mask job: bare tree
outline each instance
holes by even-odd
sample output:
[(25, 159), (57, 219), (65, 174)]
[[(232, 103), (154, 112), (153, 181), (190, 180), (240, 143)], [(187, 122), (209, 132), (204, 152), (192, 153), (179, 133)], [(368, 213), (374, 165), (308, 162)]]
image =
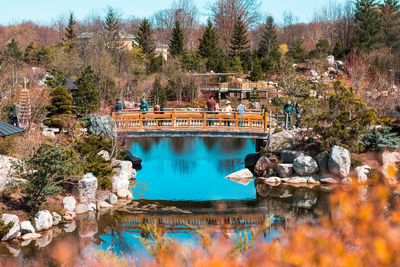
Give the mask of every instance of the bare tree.
[(259, 10), (261, 4), (259, 0), (218, 0), (209, 7), (216, 26), (217, 31), (220, 37), (220, 41), (222, 47), (226, 53), (229, 51), (229, 44), (233, 29), (236, 22), (239, 17), (244, 21), (250, 30), (255, 29), (262, 20), (262, 16)]

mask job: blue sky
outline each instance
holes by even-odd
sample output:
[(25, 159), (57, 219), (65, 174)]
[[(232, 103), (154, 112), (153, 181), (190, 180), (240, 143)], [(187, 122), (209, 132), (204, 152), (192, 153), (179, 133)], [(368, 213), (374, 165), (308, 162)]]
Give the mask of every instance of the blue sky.
[[(125, 18), (133, 16), (138, 17), (148, 17), (156, 11), (170, 7), (173, 0), (77, 0), (0, 0), (0, 25), (6, 25), (28, 20), (42, 24), (50, 23), (59, 17), (63, 14), (68, 14), (71, 10), (79, 20), (84, 18), (91, 14), (104, 14), (107, 6), (111, 6), (119, 11)], [(311, 19), (315, 9), (318, 9), (333, 0), (261, 0), (262, 4), (261, 11), (265, 13), (273, 14), (279, 24), (282, 20), (283, 11), (290, 11), (303, 22), (307, 22)], [(204, 21), (208, 15), (207, 4), (215, 0), (194, 0)], [(336, 0), (336, 2), (343, 2), (346, 0)]]

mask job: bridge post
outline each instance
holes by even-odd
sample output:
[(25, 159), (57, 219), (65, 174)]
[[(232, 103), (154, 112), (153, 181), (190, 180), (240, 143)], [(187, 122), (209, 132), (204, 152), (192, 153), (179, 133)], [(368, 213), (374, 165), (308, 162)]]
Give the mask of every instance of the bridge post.
[(142, 129), (143, 127), (142, 113), (139, 113), (139, 128)]
[(264, 109), (264, 132), (268, 132), (268, 114)]
[(171, 114), (171, 118), (172, 128), (175, 128), (176, 124), (175, 111), (175, 109), (174, 109)]

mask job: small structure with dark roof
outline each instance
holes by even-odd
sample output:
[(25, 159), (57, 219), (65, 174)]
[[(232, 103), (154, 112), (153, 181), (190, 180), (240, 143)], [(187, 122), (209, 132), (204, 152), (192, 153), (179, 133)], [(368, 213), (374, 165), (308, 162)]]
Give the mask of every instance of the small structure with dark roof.
[(24, 132), (24, 129), (20, 128), (8, 123), (1, 121), (0, 122), (0, 137), (4, 137), (19, 133)]

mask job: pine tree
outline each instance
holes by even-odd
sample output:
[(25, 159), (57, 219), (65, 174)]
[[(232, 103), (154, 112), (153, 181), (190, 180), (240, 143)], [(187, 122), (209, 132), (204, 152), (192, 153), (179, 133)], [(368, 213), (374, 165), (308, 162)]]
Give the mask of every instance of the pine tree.
[(341, 58), (343, 55), (343, 51), (342, 46), (338, 40), (335, 44), (335, 45), (333, 49), (333, 54), (335, 58)]
[(76, 34), (74, 27), (76, 23), (75, 19), (74, 18), (73, 13), (70, 13), (69, 21), (67, 26), (65, 29), (65, 42), (70, 43), (71, 43), (74, 41), (75, 41), (77, 35)]
[(400, 9), (400, 5), (398, 0), (386, 0), (380, 5), (381, 17), (382, 35), (384, 43), (387, 47), (392, 48), (398, 45), (399, 40), (400, 22), (400, 17), (399, 13)]
[(32, 64), (37, 63), (37, 56), (36, 49), (33, 42), (32, 42), (25, 48), (24, 55), (24, 61), (29, 64)]
[(23, 55), (21, 50), (20, 50), (18, 42), (13, 38), (12, 38), (10, 43), (8, 43), (6, 48), (4, 52), (3, 51), (5, 58), (9, 59), (13, 59), (17, 61), (23, 59)]
[(199, 45), (198, 51), (200, 55), (204, 58), (216, 58), (220, 53), (220, 48), (218, 44), (219, 40), (218, 34), (217, 34), (216, 30), (213, 25), (211, 19), (208, 19), (207, 24), (207, 26), (204, 31), (201, 39), (199, 39), (200, 44)]
[(69, 92), (67, 88), (60, 86), (53, 88), (50, 94), (51, 104), (48, 106), (46, 108), (48, 112), (47, 116), (49, 119), (44, 121), (44, 124), (49, 127), (60, 128), (60, 129), (65, 128), (68, 124), (68, 119), (72, 113), (72, 97)]
[(277, 47), (277, 34), (273, 18), (272, 16), (268, 16), (265, 24), (264, 27), (263, 33), (260, 42), (258, 52), (259, 57), (267, 57), (270, 55), (271, 51)]
[(78, 88), (73, 96), (73, 100), (75, 107), (80, 114), (87, 114), (92, 112), (96, 110), (100, 106), (99, 97), (100, 93), (100, 89), (98, 86), (99, 78), (94, 72), (89, 65), (81, 74), (81, 76), (77, 79), (76, 84)]
[(152, 59), (155, 55), (155, 43), (152, 36), (153, 32), (151, 24), (149, 20), (147, 19), (143, 19), (139, 26), (139, 29), (137, 34), (136, 41), (137, 41), (139, 46), (149, 59)]
[(167, 98), (166, 89), (162, 86), (160, 81), (160, 77), (157, 76), (153, 84), (151, 94), (151, 98), (154, 102), (155, 105), (159, 105), (164, 106), (167, 104)]
[(369, 134), (364, 136), (360, 142), (360, 144), (366, 148), (366, 149), (379, 150), (387, 148), (397, 149), (400, 148), (400, 138), (396, 136), (398, 135), (395, 133), (391, 133), (391, 128), (389, 127), (385, 127), (380, 131), (378, 131), (375, 126)]
[(120, 35), (121, 27), (120, 21), (115, 11), (110, 7), (109, 6), (107, 13), (104, 24), (103, 23), (106, 34), (106, 48), (112, 52), (114, 53), (119, 51), (122, 50), (123, 46)]
[(263, 73), (260, 62), (256, 59), (253, 63), (253, 69), (250, 75), (250, 80), (255, 82), (263, 79)]
[(304, 43), (303, 39), (302, 38), (299, 38), (295, 39), (293, 46), (289, 48), (288, 53), (287, 51), (286, 56), (290, 57), (297, 63), (303, 62), (305, 58)]
[(248, 54), (249, 50), (249, 41), (247, 35), (247, 27), (245, 23), (242, 19), (243, 18), (239, 17), (234, 26), (234, 27), (230, 42), (230, 57), (233, 58), (238, 55), (241, 58), (242, 62), (245, 60), (246, 54)]
[(359, 46), (362, 49), (369, 50), (377, 46), (379, 42), (380, 34), (380, 17), (378, 8), (375, 0), (356, 0), (355, 3), (356, 10), (355, 11), (355, 36)]
[(176, 19), (172, 33), (172, 37), (170, 41), (169, 50), (171, 55), (174, 56), (181, 56), (184, 50), (184, 37), (182, 29), (179, 21), (177, 20)]

